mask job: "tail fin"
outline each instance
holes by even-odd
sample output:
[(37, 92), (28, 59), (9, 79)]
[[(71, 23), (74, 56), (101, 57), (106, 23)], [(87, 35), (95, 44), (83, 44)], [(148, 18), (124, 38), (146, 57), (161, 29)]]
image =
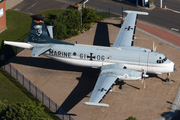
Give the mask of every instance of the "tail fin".
[(45, 24), (44, 23), (45, 16), (41, 15), (33, 15), (31, 16), (32, 18), (32, 22), (30, 31), (29, 38), (28, 42), (41, 43), (50, 43), (51, 39), (49, 36), (49, 33)]

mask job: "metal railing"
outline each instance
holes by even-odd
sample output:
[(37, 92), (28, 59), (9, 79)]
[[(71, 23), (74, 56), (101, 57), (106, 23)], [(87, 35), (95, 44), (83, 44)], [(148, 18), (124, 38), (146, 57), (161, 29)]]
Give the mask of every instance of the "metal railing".
[(75, 120), (69, 115), (61, 108), (52, 100), (44, 93), (39, 89), (32, 83), (23, 75), (16, 69), (10, 64), (8, 64), (1, 67), (14, 78), (22, 85), (30, 92), (38, 99), (47, 107), (53, 112), (56, 113), (56, 114), (60, 119), (65, 120)]

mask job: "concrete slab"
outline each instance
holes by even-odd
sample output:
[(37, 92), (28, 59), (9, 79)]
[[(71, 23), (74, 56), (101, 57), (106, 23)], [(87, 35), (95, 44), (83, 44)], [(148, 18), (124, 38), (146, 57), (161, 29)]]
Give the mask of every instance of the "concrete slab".
[(6, 0), (6, 4), (5, 2), (6, 6), (6, 10), (10, 9), (22, 2), (24, 1), (22, 0)]
[[(165, 81), (166, 75), (150, 75), (150, 77), (146, 79), (146, 89), (143, 88), (143, 84), (139, 81), (133, 81), (117, 82), (113, 89), (120, 92), (109, 92), (106, 97), (102, 101), (102, 103), (107, 103), (111, 106), (109, 108), (103, 107), (87, 106), (81, 103), (88, 101), (91, 95), (98, 76), (99, 71), (94, 69), (78, 67), (73, 66), (58, 62), (42, 56), (35, 58), (30, 57), (32, 51), (26, 50), (18, 54), (16, 58), (12, 60), (11, 64), (35, 85), (61, 107), (76, 120), (114, 120), (119, 119), (123, 120), (128, 118), (129, 116), (133, 116), (140, 120), (148, 120), (161, 118), (161, 116), (170, 111), (180, 84), (176, 79), (180, 79), (179, 73), (180, 69), (180, 50), (166, 44), (137, 31), (136, 31), (134, 43), (134, 46), (139, 46), (152, 49), (153, 40), (157, 46), (157, 51), (162, 53), (175, 63), (177, 67), (177, 71), (171, 74), (171, 83), (166, 83)], [(97, 23), (88, 31), (80, 35), (64, 40), (67, 42), (75, 43), (77, 41), (78, 44), (86, 44), (107, 45), (113, 43), (120, 29), (119, 25), (120, 21), (115, 19), (108, 19), (101, 22)]]

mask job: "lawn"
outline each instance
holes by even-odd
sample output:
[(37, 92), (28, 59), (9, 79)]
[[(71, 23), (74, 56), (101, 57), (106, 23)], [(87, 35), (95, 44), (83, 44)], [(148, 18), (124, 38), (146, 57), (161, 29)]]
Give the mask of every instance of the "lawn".
[[(14, 41), (22, 41), (26, 38), (28, 37), (30, 29), (31, 22), (31, 18), (29, 14), (24, 13), (16, 11), (11, 10), (7, 10), (6, 13), (7, 25), (7, 29), (3, 32), (0, 34), (0, 44), (1, 48), (0, 51), (0, 55), (6, 52), (7, 51), (12, 47), (8, 46), (5, 46), (2, 44), (3, 40)], [(16, 53), (16, 50), (15, 51)]]
[(0, 89), (0, 99), (1, 101), (6, 103), (11, 104), (19, 102), (25, 102), (30, 100), (25, 94), (23, 91), (24, 91), (24, 88), (15, 80), (1, 68), (0, 69), (0, 86), (1, 84)]
[(97, 14), (95, 15), (100, 16), (104, 18), (109, 18), (109, 16), (112, 17), (119, 17), (121, 16), (116, 14), (110, 13), (109, 15), (109, 12), (99, 11), (95, 13)]
[[(1, 68), (0, 69), (0, 86), (1, 84), (0, 89), (0, 100), (5, 103), (7, 104), (11, 104), (16, 103), (26, 102), (30, 100), (38, 102), (40, 101), (36, 98), (27, 90), (20, 84), (11, 76), (7, 73)], [(47, 118), (51, 119), (58, 120), (60, 119), (52, 113), (47, 107), (43, 105), (46, 115), (47, 113), (49, 117)], [(1, 117), (0, 119), (1, 120)]]
[(45, 11), (39, 14), (46, 16), (47, 17), (48, 16), (52, 16), (53, 17), (55, 15), (62, 15), (66, 10), (57, 9), (55, 10), (51, 10)]
[[(0, 53), (2, 54), (9, 50), (12, 47), (8, 46), (4, 46), (2, 43), (3, 40), (16, 41), (22, 41), (26, 38), (28, 37), (31, 23), (31, 19), (32, 20), (29, 14), (22, 13), (17, 11), (9, 10), (6, 11), (7, 21), (7, 29), (3, 32), (0, 35), (0, 46), (1, 44)], [(7, 104), (11, 104), (16, 103), (26, 102), (30, 100), (39, 102), (40, 101), (36, 98), (27, 90), (21, 85), (12, 77), (1, 68), (0, 69), (0, 100), (5, 103)], [(43, 106), (45, 109), (46, 114), (48, 114), (50, 119), (55, 119), (59, 120), (59, 118), (52, 113), (47, 107)], [(14, 46), (14, 52), (17, 53), (18, 51), (17, 52)]]

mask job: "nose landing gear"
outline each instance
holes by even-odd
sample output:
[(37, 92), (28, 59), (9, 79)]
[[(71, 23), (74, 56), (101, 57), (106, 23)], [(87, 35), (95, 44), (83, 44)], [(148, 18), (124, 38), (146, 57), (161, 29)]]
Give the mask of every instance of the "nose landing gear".
[(170, 82), (169, 77), (170, 77), (170, 73), (167, 73), (167, 75), (166, 82)]

